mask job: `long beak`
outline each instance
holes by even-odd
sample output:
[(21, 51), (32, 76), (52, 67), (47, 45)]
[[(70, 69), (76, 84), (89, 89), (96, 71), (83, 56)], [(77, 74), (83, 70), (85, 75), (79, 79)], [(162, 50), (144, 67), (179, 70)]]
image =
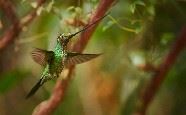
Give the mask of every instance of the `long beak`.
[(102, 17), (98, 19), (92, 23), (84, 27), (84, 28), (77, 32), (68, 36), (68, 39), (70, 39), (76, 35), (88, 29), (100, 21), (108, 15), (110, 13), (108, 13)]

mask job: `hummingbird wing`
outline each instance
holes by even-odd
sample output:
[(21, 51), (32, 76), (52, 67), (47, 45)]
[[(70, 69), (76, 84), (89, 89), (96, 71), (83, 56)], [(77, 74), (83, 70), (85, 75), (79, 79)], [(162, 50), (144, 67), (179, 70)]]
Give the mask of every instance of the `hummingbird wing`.
[(49, 51), (37, 48), (36, 48), (32, 51), (31, 55), (32, 53), (32, 57), (35, 62), (43, 66), (45, 66), (48, 62), (49, 64), (54, 56), (54, 52), (53, 51)]
[(66, 66), (68, 66), (82, 63), (90, 60), (97, 57), (98, 56), (102, 54), (87, 54), (75, 53), (69, 52), (71, 53), (67, 53), (67, 59)]
[(27, 95), (26, 98), (27, 99), (35, 94), (36, 91), (41, 87), (43, 83), (42, 84), (42, 79), (40, 79), (31, 90)]

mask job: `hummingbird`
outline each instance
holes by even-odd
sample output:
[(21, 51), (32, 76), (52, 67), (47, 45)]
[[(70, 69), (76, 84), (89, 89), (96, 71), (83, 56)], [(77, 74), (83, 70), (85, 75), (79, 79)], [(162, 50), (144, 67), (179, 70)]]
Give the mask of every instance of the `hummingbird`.
[(37, 48), (34, 49), (31, 54), (34, 61), (44, 67), (44, 69), (40, 79), (38, 81), (26, 96), (26, 99), (34, 95), (37, 90), (45, 83), (48, 81), (59, 77), (60, 73), (62, 72), (64, 68), (73, 65), (78, 64), (89, 61), (90, 60), (97, 57), (102, 54), (84, 54), (76, 52), (71, 52), (67, 51), (67, 46), (71, 38), (72, 38), (75, 36), (79, 33), (83, 32), (87, 29), (94, 25), (105, 17), (107, 16), (107, 14), (102, 17), (98, 19), (92, 23), (86, 26), (82, 29), (79, 31), (72, 34), (69, 33), (68, 35), (62, 34), (61, 34), (57, 37), (57, 41), (54, 51), (48, 51), (43, 49)]

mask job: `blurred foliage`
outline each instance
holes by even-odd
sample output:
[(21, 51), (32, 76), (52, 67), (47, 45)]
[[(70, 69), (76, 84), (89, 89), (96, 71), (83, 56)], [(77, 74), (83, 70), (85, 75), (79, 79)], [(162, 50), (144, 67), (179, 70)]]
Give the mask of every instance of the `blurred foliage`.
[(2, 94), (9, 90), (11, 88), (16, 86), (16, 84), (20, 82), (24, 77), (24, 76), (28, 74), (28, 72), (24, 71), (22, 72), (18, 70), (14, 70), (16, 71), (11, 71), (5, 74), (2, 74), (3, 77), (0, 82), (0, 93)]
[[(182, 0), (163, 0), (159, 1), (153, 0), (119, 0), (109, 11), (112, 13), (102, 21), (89, 42), (84, 52), (89, 53), (98, 53), (103, 52), (103, 55), (98, 58), (84, 64), (77, 65), (73, 78), (70, 84), (63, 101), (54, 114), (59, 115), (63, 114), (68, 115), (131, 115), (141, 104), (139, 97), (141, 93), (148, 84), (153, 72), (146, 71), (140, 66), (148, 63), (158, 67), (173, 44), (182, 27), (186, 24), (186, 1)], [(48, 98), (54, 86), (55, 82), (49, 82), (40, 89), (35, 96), (28, 100), (24, 100), (25, 96), (41, 75), (42, 68), (31, 59), (30, 53), (34, 47), (52, 50), (55, 45), (57, 36), (61, 33), (76, 32), (86, 24), (89, 17), (96, 7), (99, 0), (50, 0), (37, 10), (37, 17), (28, 27), (24, 27), (23, 31), (13, 44), (0, 54), (0, 113), (3, 115), (20, 115), (31, 114), (34, 107), (42, 101)], [(186, 84), (186, 60), (186, 49), (179, 57), (167, 76), (151, 105), (148, 107), (147, 115), (185, 115), (186, 111), (186, 94), (185, 90)], [(17, 14), (21, 17), (27, 14), (27, 12), (35, 8), (36, 0), (12, 0), (15, 5)], [(4, 32), (10, 24), (4, 13), (0, 9), (0, 35)], [(77, 41), (74, 38), (69, 46), (70, 47)]]

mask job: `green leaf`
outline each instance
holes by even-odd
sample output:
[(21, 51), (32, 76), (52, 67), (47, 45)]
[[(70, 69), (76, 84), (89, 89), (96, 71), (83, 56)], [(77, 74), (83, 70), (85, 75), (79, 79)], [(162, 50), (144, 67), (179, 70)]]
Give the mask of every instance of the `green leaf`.
[(54, 0), (50, 1), (46, 8), (46, 11), (49, 12), (52, 10), (54, 4)]
[(165, 45), (169, 43), (169, 42), (175, 38), (174, 34), (172, 33), (163, 33), (163, 34), (161, 38), (161, 42), (160, 40), (161, 44)]
[(105, 31), (111, 27), (114, 23), (113, 21), (108, 21), (108, 23), (104, 26), (102, 30)]
[(36, 12), (37, 15), (39, 16), (42, 12), (44, 9), (42, 6), (38, 8)]
[(131, 4), (130, 6), (130, 10), (133, 14), (134, 13), (136, 6), (135, 4)]
[(75, 12), (79, 14), (82, 13), (82, 9), (80, 7), (76, 7), (75, 10)]
[(136, 5), (146, 6), (144, 2), (140, 0), (138, 0), (134, 2), (130, 5), (130, 10), (133, 14), (134, 13), (136, 9)]
[(33, 2), (29, 4), (34, 8), (38, 7), (37, 6), (37, 2)]
[(68, 12), (76, 10), (75, 9), (75, 7), (74, 6), (70, 6), (66, 9)]
[(137, 5), (145, 6), (145, 3), (143, 1), (140, 0), (133, 2)]
[(27, 72), (25, 72), (16, 70), (14, 71), (8, 72), (3, 75), (2, 74), (2, 79), (0, 81), (0, 92), (1, 94), (4, 93), (12, 88), (21, 81), (22, 81), (24, 77), (29, 73)]

